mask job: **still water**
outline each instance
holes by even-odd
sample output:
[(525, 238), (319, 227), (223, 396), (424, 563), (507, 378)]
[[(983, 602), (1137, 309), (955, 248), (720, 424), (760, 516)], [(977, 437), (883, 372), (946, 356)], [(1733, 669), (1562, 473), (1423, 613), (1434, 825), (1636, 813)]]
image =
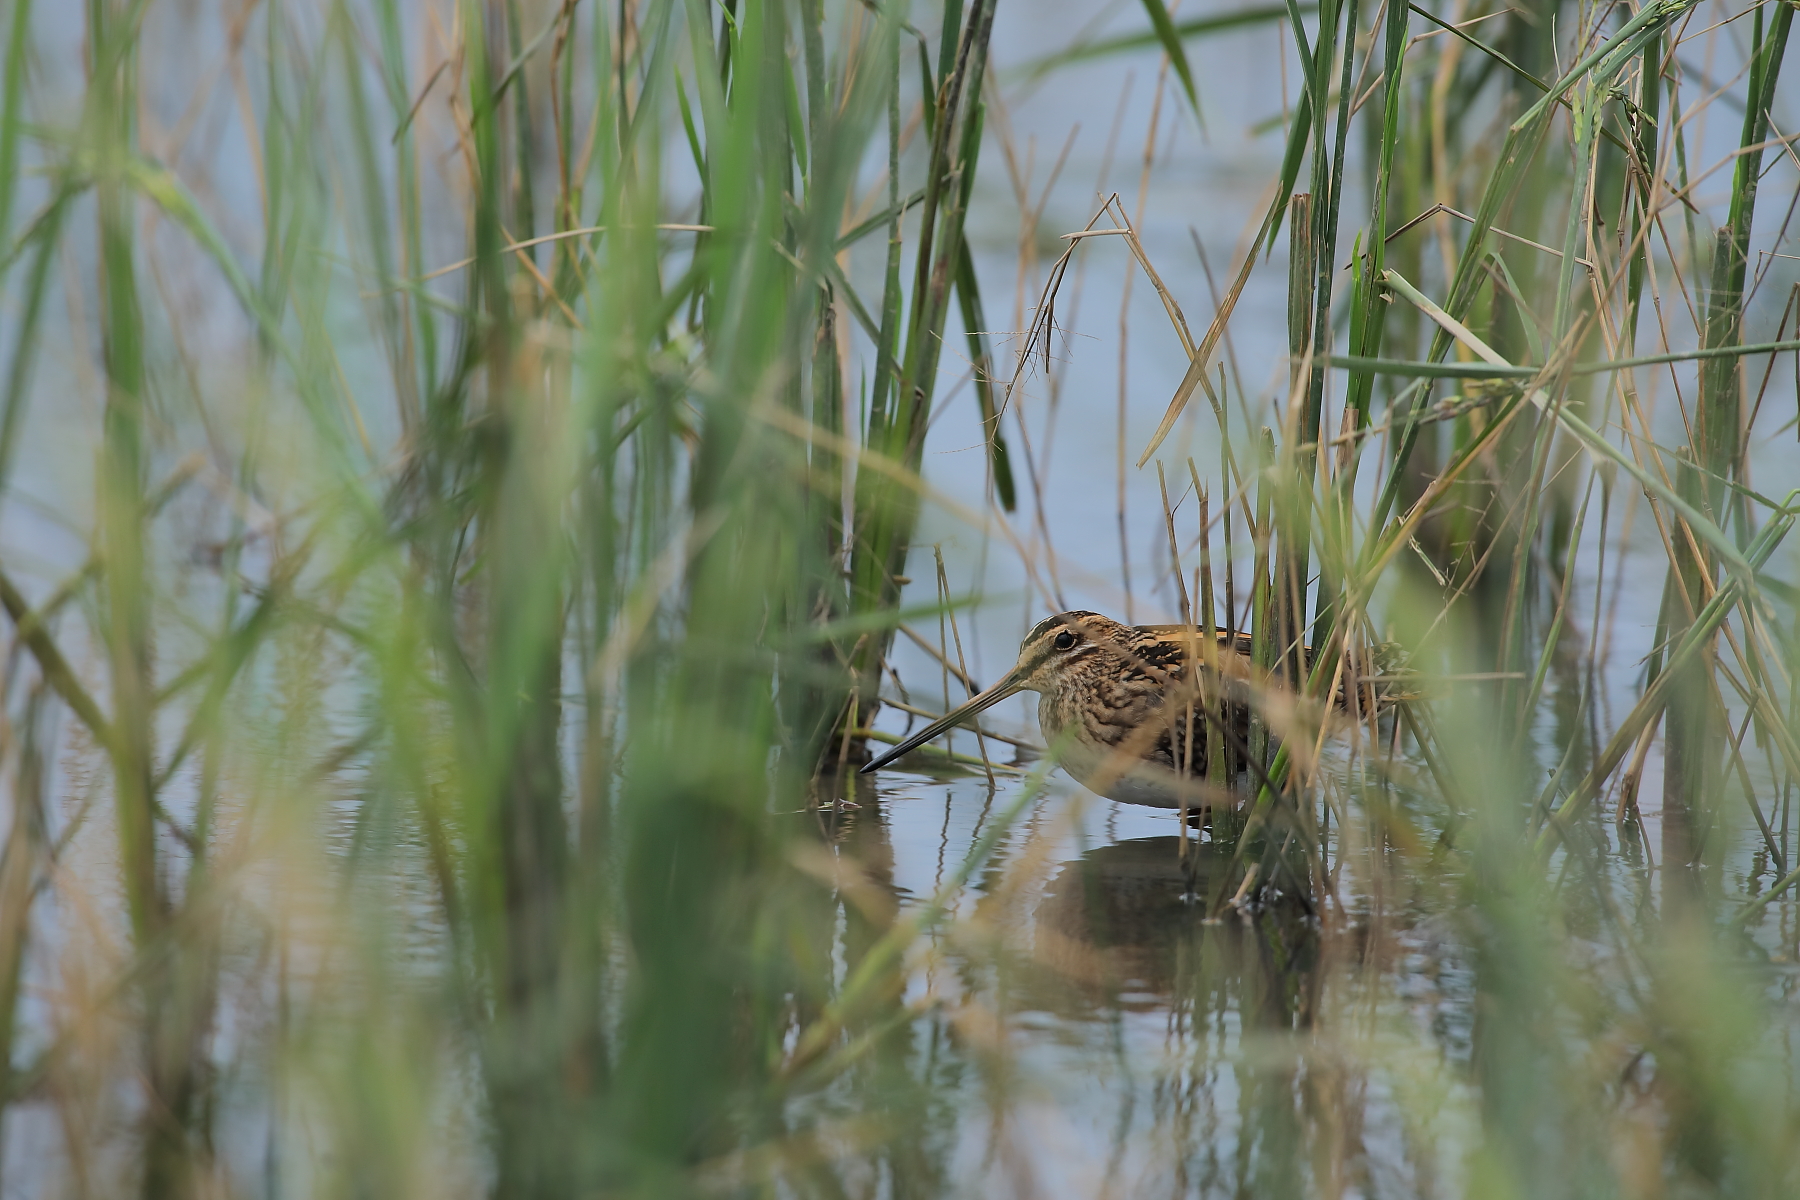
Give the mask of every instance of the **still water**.
[[(1183, 830), (1175, 815), (1097, 800), (1054, 771), (1030, 794), (1020, 772), (938, 778), (892, 769), (784, 817), (906, 916), (941, 898), (948, 914), (909, 951), (905, 993), (915, 1064), (938, 1094), (925, 1131), (945, 1162), (944, 1194), (1063, 1196), (1465, 1195), (1484, 1112), (1472, 1080), (1482, 994), (1479, 955), (1492, 952), (1492, 929), (1458, 903), (1468, 880), (1441, 868), (1430, 839), (1450, 836), (1441, 817), (1416, 811), (1417, 790), (1368, 777), (1336, 747), (1333, 813), (1325, 858), (1336, 891), (1313, 912), (1284, 900), (1208, 918), (1225, 865), (1204, 829)], [(999, 78), (970, 225), (998, 353), (1007, 367), (1063, 233), (1084, 227), (1115, 190), (1196, 331), (1212, 318), (1214, 287), (1233, 272), (1279, 165), (1278, 136), (1257, 130), (1294, 103), (1293, 42), (1272, 24), (1190, 44), (1205, 122), (1184, 109), (1148, 51), (1065, 68), (1034, 84), (1024, 68), (1063, 46), (1096, 15), (1086, 3), (1002, 0), (993, 39)], [(972, 393), (952, 390), (927, 443), (925, 478), (944, 499), (987, 517), (972, 527), (950, 503), (926, 507), (906, 603), (929, 606), (938, 592), (933, 546), (944, 559), (973, 678), (988, 683), (1011, 663), (1020, 634), (1051, 610), (1085, 606), (1134, 622), (1175, 620), (1156, 470), (1132, 468), (1186, 366), (1161, 304), (1116, 239), (1093, 239), (1078, 252), (1049, 377), (1031, 372), (1009, 402), (1037, 474), (1010, 518), (990, 511)], [(1552, 673), (1542, 741), (1523, 748), (1533, 778), (1554, 767), (1555, 711), (1592, 685), (1594, 724), (1603, 736), (1634, 698), (1666, 566), (1654, 527), (1621, 499), (1604, 567), (1592, 551), (1576, 560), (1574, 657)], [(1646, 848), (1659, 845), (1660, 754), (1645, 761), (1642, 823), (1598, 822), (1606, 895), (1556, 914), (1563, 947), (1597, 994), (1571, 1006), (1594, 1023), (1567, 1043), (1630, 1089), (1637, 1069), (1615, 945), (1637, 928), (1658, 885)], [(20, 464), (20, 489), (42, 503), (7, 510), (6, 543), (42, 564), (78, 563), (92, 490), (81, 434), (93, 412), (39, 405), (33, 443), (56, 448)], [(1228, 351), (1248, 406), (1272, 414), (1286, 386), (1285, 251), (1279, 244), (1237, 305)], [(1750, 935), (1782, 1073), (1793, 1074), (1796, 905), (1776, 903)], [(892, 660), (914, 703), (935, 712), (963, 697), (932, 657), (902, 638)], [(10, 1199), (61, 1175), (61, 1164), (28, 1165), (49, 1121), (28, 1110), (9, 1124)], [(1748, 819), (1734, 812), (1726, 891), (1753, 891), (1773, 877)], [(1215, 487), (1219, 446), (1208, 421), (1185, 420), (1161, 455), (1181, 479), (1190, 453)], [(1758, 487), (1776, 496), (1800, 483), (1800, 452), (1773, 439), (1751, 450)], [(1693, 155), (1708, 162), (1729, 148), (1736, 132), (1718, 120), (1694, 129)], [(995, 728), (1036, 741), (1028, 698), (991, 713)], [(226, 168), (217, 175), (225, 200), (252, 207), (250, 179)], [(1114, 4), (1095, 30), (1137, 29), (1140, 7)], [(1679, 414), (1666, 396), (1655, 417), (1657, 436), (1679, 442)], [(1596, 593), (1604, 632), (1586, 657)], [(46, 388), (68, 384), (67, 364), (49, 363)], [(909, 718), (889, 708), (878, 727), (899, 734)], [(1771, 314), (1752, 309), (1750, 337), (1766, 336)], [(1768, 188), (1792, 187), (1792, 171), (1776, 163)], [(443, 932), (425, 917), (417, 930), (423, 948)], [(1365, 207), (1353, 169), (1347, 215)], [(880, 264), (859, 256), (853, 272), (864, 281)], [(946, 387), (967, 366), (947, 352)], [(975, 753), (973, 735), (957, 733), (954, 750)], [(1221, 549), (1247, 568), (1249, 547)]]
[[(1455, 1195), (1476, 1112), (1464, 1077), (1474, 1010), (1472, 977), (1450, 925), (1409, 912), (1374, 913), (1381, 900), (1344, 880), (1343, 906), (1321, 917), (1286, 901), (1208, 921), (1207, 900), (1226, 863), (1203, 833), (1191, 833), (1184, 850), (1175, 816), (1110, 804), (1063, 788), (1028, 807), (968, 887), (952, 892), (957, 924), (919, 951), (906, 998), (921, 1014), (922, 1041), (942, 1037), (989, 1070), (973, 1072), (947, 1095), (962, 1112), (945, 1132), (963, 1194), (1082, 1196), (1298, 1194), (1333, 1173), (1348, 1190)], [(857, 809), (821, 814), (822, 835), (905, 909), (933, 896), (1009, 799), (978, 779), (947, 783), (892, 781)]]

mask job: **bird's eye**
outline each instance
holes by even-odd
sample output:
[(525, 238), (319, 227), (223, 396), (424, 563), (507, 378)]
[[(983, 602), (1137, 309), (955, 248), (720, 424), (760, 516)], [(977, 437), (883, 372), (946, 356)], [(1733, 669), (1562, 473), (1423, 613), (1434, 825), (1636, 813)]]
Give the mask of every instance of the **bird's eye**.
[(1060, 651), (1065, 651), (1074, 647), (1078, 638), (1072, 633), (1065, 630), (1057, 635), (1053, 641), (1054, 648)]

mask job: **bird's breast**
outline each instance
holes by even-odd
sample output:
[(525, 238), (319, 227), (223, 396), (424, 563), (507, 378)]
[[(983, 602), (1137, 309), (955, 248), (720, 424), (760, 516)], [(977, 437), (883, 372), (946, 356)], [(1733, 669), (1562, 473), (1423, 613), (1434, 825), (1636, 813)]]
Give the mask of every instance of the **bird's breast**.
[(1161, 693), (1101, 682), (1092, 688), (1048, 691), (1039, 698), (1039, 719), (1045, 742), (1064, 771), (1090, 790), (1117, 802), (1166, 808), (1198, 807), (1205, 803), (1200, 780), (1183, 778), (1167, 761), (1168, 740), (1162, 726)]

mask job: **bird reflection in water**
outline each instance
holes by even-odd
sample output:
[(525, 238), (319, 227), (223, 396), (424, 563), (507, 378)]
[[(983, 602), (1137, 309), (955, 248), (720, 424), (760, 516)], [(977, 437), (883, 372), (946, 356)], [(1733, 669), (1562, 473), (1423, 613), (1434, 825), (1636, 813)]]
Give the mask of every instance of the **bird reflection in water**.
[(1239, 1012), (1247, 1028), (1296, 1029), (1310, 1024), (1318, 962), (1318, 933), (1299, 901), (1278, 899), (1249, 913), (1229, 909), (1221, 920), (1205, 920), (1216, 887), (1229, 874), (1230, 850), (1190, 840), (1184, 858), (1179, 837), (1164, 836), (1103, 844), (1064, 864), (1049, 882), (1035, 915), (1036, 957), (1075, 985), (1087, 1002), (1115, 1002), (1129, 1009), (1167, 1008), (1181, 1022), (1208, 1013)]
[[(1103, 1130), (1121, 1177), (1175, 1195), (1299, 1195), (1308, 1177), (1353, 1181), (1366, 1156), (1356, 1073), (1316, 1049), (1324, 967), (1318, 924), (1300, 901), (1278, 897), (1209, 922), (1207, 913), (1241, 875), (1225, 846), (1172, 836), (1110, 841), (1055, 866), (1038, 867), (1028, 824), (1002, 838), (988, 867), (977, 874), (951, 928), (936, 935), (921, 978), (894, 978), (874, 1004), (856, 1010), (845, 1037), (871, 1039), (863, 1070), (879, 1086), (892, 1121), (891, 1168), (921, 1194), (938, 1194), (956, 1175), (951, 1147), (980, 1141), (996, 1187), (1014, 1167), (1033, 1178), (1028, 1156), (1005, 1154), (1016, 1126), (997, 1118), (1018, 1079), (1035, 1078), (1078, 1120)], [(829, 979), (834, 961), (852, 969), (942, 877), (917, 876), (919, 844), (896, 856), (891, 819), (922, 796), (892, 807), (863, 792), (854, 811), (826, 802), (807, 819), (838, 863), (842, 908), (822, 915), (811, 957)], [(954, 868), (962, 838), (978, 837), (988, 806), (972, 813), (946, 794), (937, 869)], [(945, 1103), (926, 1081), (981, 1080), (963, 1105)], [(1084, 1069), (1125, 1054), (1131, 1065), (1094, 1088)]]

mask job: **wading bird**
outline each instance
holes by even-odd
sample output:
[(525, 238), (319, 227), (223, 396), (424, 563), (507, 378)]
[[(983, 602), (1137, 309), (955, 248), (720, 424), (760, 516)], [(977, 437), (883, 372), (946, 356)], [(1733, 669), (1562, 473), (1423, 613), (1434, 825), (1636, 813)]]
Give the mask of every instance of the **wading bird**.
[[(863, 766), (862, 773), (874, 772), (1019, 691), (1039, 692), (1038, 716), (1044, 737), (1059, 765), (1091, 791), (1119, 802), (1165, 808), (1201, 808), (1217, 802), (1222, 789), (1208, 783), (1208, 741), (1224, 750), (1225, 775), (1235, 774), (1243, 759), (1251, 705), (1272, 695), (1276, 685), (1251, 664), (1249, 634), (1220, 632), (1209, 649), (1201, 632), (1188, 625), (1127, 626), (1091, 611), (1070, 611), (1043, 620), (1024, 638), (1016, 665), (1003, 679)], [(1393, 697), (1370, 692), (1376, 706)], [(1218, 737), (1208, 738), (1208, 720), (1218, 728)]]

